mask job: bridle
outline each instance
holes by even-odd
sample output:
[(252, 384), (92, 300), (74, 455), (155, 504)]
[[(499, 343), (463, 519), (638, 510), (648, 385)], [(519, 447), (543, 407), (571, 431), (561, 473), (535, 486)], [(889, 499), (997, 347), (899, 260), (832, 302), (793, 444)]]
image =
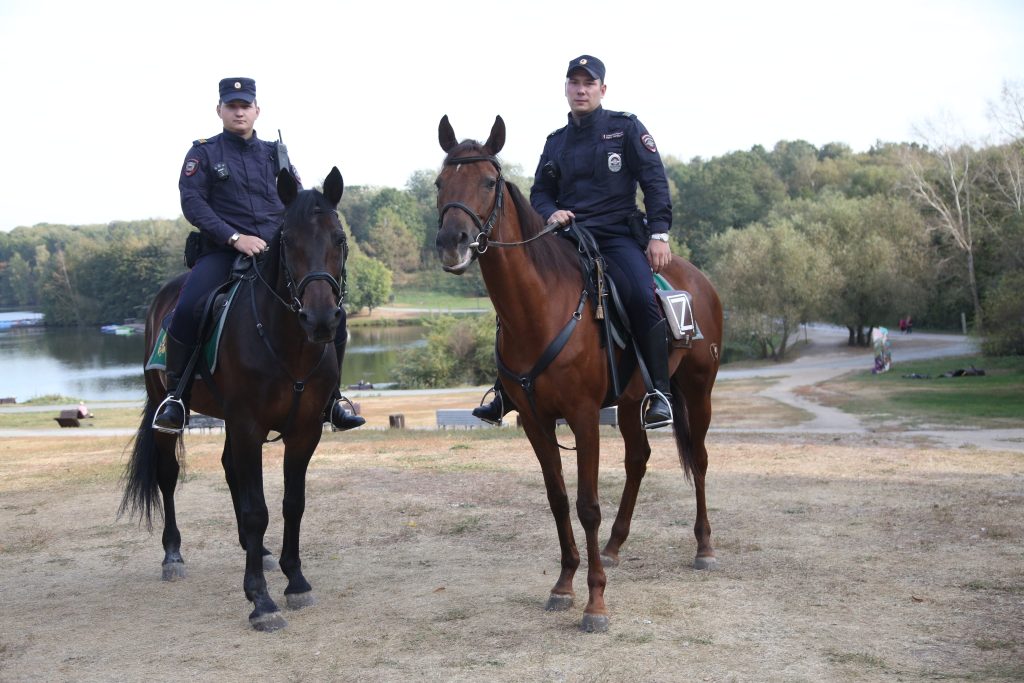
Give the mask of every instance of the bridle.
[(302, 310), (302, 298), (308, 285), (318, 280), (327, 282), (335, 296), (337, 308), (341, 308), (347, 293), (347, 246), (341, 274), (341, 283), (327, 271), (314, 271), (304, 276), (296, 286), (288, 264), (286, 250), (286, 236), (283, 227), (279, 239), (279, 260), (285, 283), (291, 302), (286, 301), (277, 292), (275, 287), (271, 286), (263, 276), (258, 266), (258, 260), (253, 256), (254, 268), (259, 278), (275, 298), (282, 304), (294, 313), (299, 314)]
[(499, 173), (495, 187), (496, 195), (494, 206), (487, 219), (483, 220), (474, 210), (462, 202), (454, 201), (446, 203), (439, 212), (438, 229), (441, 229), (446, 213), (451, 209), (457, 209), (467, 213), (479, 232), (469, 246), (475, 249), (477, 254), (484, 254), (490, 246), (501, 247), (514, 247), (524, 245), (561, 228), (560, 224), (555, 223), (549, 224), (541, 231), (525, 240), (510, 242), (504, 242), (490, 239), (504, 208), (504, 200), (506, 180), (503, 176), (500, 163), (493, 155), (479, 155), (444, 159), (444, 166), (459, 166), (463, 164), (482, 162), (491, 162)]

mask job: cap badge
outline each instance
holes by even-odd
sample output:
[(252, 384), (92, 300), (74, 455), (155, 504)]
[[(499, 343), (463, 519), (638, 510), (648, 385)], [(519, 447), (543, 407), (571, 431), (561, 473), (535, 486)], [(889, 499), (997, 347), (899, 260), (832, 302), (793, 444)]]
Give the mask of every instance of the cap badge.
[(586, 65), (588, 62), (589, 61), (585, 58), (583, 58), (579, 60), (579, 64), (582, 65)]
[(612, 152), (608, 154), (608, 167), (610, 172), (617, 173), (621, 171), (622, 167), (622, 159), (620, 154)]
[(238, 81), (237, 80), (234, 84), (234, 88), (237, 90), (240, 90), (242, 86), (240, 82)]

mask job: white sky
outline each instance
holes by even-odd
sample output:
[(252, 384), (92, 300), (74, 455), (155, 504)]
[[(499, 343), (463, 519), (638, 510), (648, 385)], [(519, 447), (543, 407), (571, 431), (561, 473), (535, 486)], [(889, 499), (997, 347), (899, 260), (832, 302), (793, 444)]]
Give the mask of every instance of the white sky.
[(862, 152), (878, 141), (914, 140), (914, 126), (944, 116), (959, 122), (967, 139), (979, 140), (994, 130), (984, 114), (1006, 80), (1024, 79), (1024, 2), (1013, 0), (847, 0), (591, 1), (582, 3), (547, 1), (286, 0), (225, 3), (218, 1), (0, 0), (0, 134), (0, 230), (43, 222), (77, 224), (180, 216), (177, 179), (191, 140), (221, 132), (215, 110), (219, 78), (239, 75), (255, 77), (262, 112), (255, 129), (266, 140), (282, 129), (292, 160), (310, 187), (338, 165), (348, 185), (403, 186), (413, 170), (438, 168), (443, 156), (437, 142), (437, 121), (447, 113), (459, 138), (485, 139), (497, 113), (509, 127), (503, 159), (532, 174), (546, 135), (565, 123), (564, 71), (569, 60), (583, 52), (599, 56), (608, 66), (606, 108), (635, 112), (653, 134), (663, 155), (709, 158), (760, 144), (770, 148), (781, 139), (804, 139), (817, 146), (838, 140)]

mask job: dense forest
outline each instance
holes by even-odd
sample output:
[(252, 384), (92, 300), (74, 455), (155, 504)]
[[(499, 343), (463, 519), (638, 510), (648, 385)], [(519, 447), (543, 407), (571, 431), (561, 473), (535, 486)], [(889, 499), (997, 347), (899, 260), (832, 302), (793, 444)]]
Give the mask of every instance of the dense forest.
[[(931, 131), (915, 143), (879, 143), (861, 153), (838, 141), (819, 148), (803, 140), (779, 141), (771, 150), (760, 146), (708, 159), (665, 159), (673, 200), (672, 248), (709, 273), (727, 308), (729, 344), (760, 357), (781, 357), (801, 322), (823, 321), (848, 327), (851, 344), (867, 344), (872, 326), (894, 326), (899, 319), (911, 315), (917, 328), (959, 330), (964, 319), (970, 330), (985, 338), (988, 352), (1024, 354), (1024, 85), (1008, 84), (991, 108), (994, 142), (968, 143)], [(139, 317), (162, 282), (183, 270), (182, 249), (191, 226), (183, 218), (78, 226), (41, 224), (0, 233), (0, 306), (42, 310), (49, 325), (97, 325)], [(353, 311), (386, 303), (393, 286), (435, 289), (475, 296), (485, 294), (478, 267), (459, 279), (440, 273), (432, 247), (437, 218), (433, 168), (412, 172), (404, 188), (347, 187), (339, 209), (353, 248), (349, 264), (349, 308)], [(505, 173), (528, 194), (531, 179), (515, 167)]]

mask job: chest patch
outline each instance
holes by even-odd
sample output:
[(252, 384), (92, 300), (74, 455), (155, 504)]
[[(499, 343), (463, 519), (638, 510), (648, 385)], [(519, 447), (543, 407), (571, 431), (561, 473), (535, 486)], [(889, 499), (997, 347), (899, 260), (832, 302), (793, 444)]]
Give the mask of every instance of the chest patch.
[(618, 130), (620, 131), (614, 131), (602, 134), (602, 140), (608, 140), (622, 138), (624, 135), (624, 131)]
[(657, 150), (656, 145), (653, 136), (648, 133), (646, 133), (642, 136), (641, 141), (644, 147), (649, 151), (656, 154)]
[(621, 171), (622, 167), (622, 161), (621, 154), (613, 152), (608, 154), (608, 168), (610, 172), (617, 173)]
[(189, 158), (185, 163), (183, 170), (184, 176), (189, 177), (193, 176), (197, 172), (199, 168), (200, 163), (198, 159), (194, 158)]

